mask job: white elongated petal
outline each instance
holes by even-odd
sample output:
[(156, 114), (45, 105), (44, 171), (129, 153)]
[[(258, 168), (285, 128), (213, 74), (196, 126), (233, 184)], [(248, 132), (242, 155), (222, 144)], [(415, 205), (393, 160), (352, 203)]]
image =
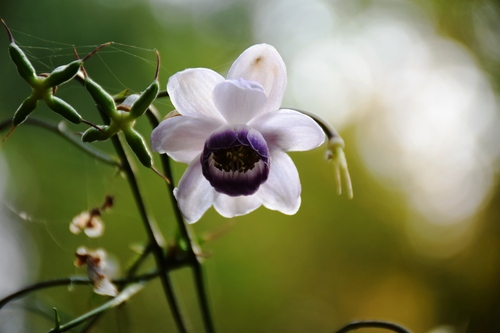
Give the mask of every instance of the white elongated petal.
[(167, 85), (167, 90), (173, 104), (179, 113), (186, 116), (202, 116), (222, 119), (222, 117), (214, 105), (212, 97), (213, 90), (217, 84), (224, 81), (223, 77), (217, 73), (209, 69), (201, 68), (196, 68), (185, 70), (177, 73), (170, 78)]
[(243, 196), (233, 197), (223, 194), (218, 194), (217, 198), (215, 199), (214, 206), (218, 213), (226, 218), (230, 218), (235, 216), (239, 216), (247, 214), (253, 211), (262, 205), (262, 203), (258, 195)]
[(175, 160), (184, 163), (190, 163), (194, 157), (202, 152), (205, 141), (215, 129), (221, 126), (224, 122), (219, 119), (204, 117), (176, 116), (162, 121), (153, 131), (151, 135), (151, 146), (154, 151), (167, 154)]
[(267, 181), (262, 185), (257, 193), (265, 207), (272, 210), (276, 210), (288, 215), (292, 215), (296, 213), (300, 206), (301, 200), (300, 196), (301, 192), (301, 187), (298, 172), (291, 158), (283, 151), (277, 149), (271, 152), (271, 164), (270, 173)]
[(267, 96), (260, 84), (254, 81), (248, 81), (241, 78), (237, 80), (228, 80), (218, 84), (215, 88), (213, 94), (213, 98), (215, 106), (228, 122), (234, 124), (244, 124), (253, 118), (262, 111), (267, 99)]
[(261, 84), (268, 97), (267, 101), (264, 108), (265, 111), (278, 110), (280, 106), (286, 89), (287, 81), (286, 67), (281, 57), (275, 48), (267, 44), (259, 44), (251, 47), (244, 51), (235, 61), (229, 71), (228, 75), (228, 79), (237, 79), (242, 78), (251, 81), (255, 81)]
[(269, 146), (276, 146), (285, 151), (304, 151), (313, 149), (323, 144), (325, 137), (324, 131), (321, 128), (312, 118), (299, 112), (292, 110), (283, 109), (276, 112), (268, 112), (261, 115), (251, 121), (248, 125), (258, 130), (262, 134)]
[(178, 185), (178, 187), (174, 192), (179, 207), (184, 217), (188, 223), (192, 223), (197, 222), (206, 211), (214, 202), (216, 196), (216, 192), (202, 174), (202, 168), (199, 160), (199, 156), (197, 156), (192, 161), (183, 175)]

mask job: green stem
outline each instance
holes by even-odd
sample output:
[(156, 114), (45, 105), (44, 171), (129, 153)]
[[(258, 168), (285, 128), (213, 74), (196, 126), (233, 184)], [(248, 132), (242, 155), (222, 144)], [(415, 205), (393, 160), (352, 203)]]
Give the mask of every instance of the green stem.
[(382, 321), (357, 321), (348, 324), (339, 330), (334, 333), (346, 333), (355, 330), (363, 328), (379, 328), (388, 330), (399, 333), (411, 333), (410, 331), (396, 324), (388, 322)]
[(118, 135), (114, 135), (111, 140), (118, 155), (122, 162), (123, 169), (126, 174), (128, 182), (139, 210), (140, 215), (147, 233), (148, 237), (157, 266), (161, 272), (160, 277), (163, 289), (179, 332), (183, 333), (187, 332), (180, 312), (180, 308), (174, 294), (172, 283), (166, 271), (165, 263), (165, 257), (162, 249), (160, 245), (163, 241), (163, 239), (158, 231), (158, 227), (147, 211), (133, 167), (132, 168), (133, 159), (128, 157), (125, 151), (124, 146), (119, 139)]
[[(167, 183), (168, 191), (171, 201), (173, 202), (174, 212), (178, 225), (180, 235), (189, 246), (187, 252), (189, 264), (192, 268), (195, 281), (196, 290), (202, 314), (204, 325), (207, 333), (214, 333), (215, 329), (210, 310), (206, 287), (204, 281), (203, 272), (202, 267), (197, 254), (198, 245), (194, 236), (194, 233), (185, 222), (184, 220), (173, 193), (175, 186), (170, 164), (170, 158), (165, 154), (161, 154), (160, 156), (165, 176), (172, 181)], [(154, 108), (150, 107), (147, 112), (148, 119), (153, 129), (157, 127), (161, 121), (161, 117)]]
[[(67, 140), (74, 145), (93, 157), (109, 165), (117, 167), (121, 169), (121, 164), (116, 158), (109, 155), (101, 151), (94, 148), (90, 145), (83, 142), (69, 131), (66, 126), (66, 123), (62, 121), (57, 124), (44, 120), (37, 118), (32, 116), (26, 119), (25, 124), (29, 124), (35, 126), (46, 129), (61, 136), (63, 138)], [(12, 125), (12, 119), (8, 119), (0, 122), (0, 132), (6, 129)]]
[(134, 295), (138, 292), (144, 287), (144, 283), (137, 283), (131, 285), (127, 287), (117, 296), (104, 304), (65, 324), (60, 326), (58, 329), (53, 329), (48, 332), (51, 333), (58, 333), (67, 331), (72, 328), (77, 326), (82, 323), (99, 314), (110, 309), (118, 306), (130, 299)]

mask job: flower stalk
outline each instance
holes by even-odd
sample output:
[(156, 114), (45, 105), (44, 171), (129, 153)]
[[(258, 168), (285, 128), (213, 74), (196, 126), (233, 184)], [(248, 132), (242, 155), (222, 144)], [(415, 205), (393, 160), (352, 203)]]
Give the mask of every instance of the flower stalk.
[[(165, 176), (173, 181), (166, 183), (170, 199), (174, 204), (173, 206), (175, 218), (177, 222), (179, 234), (184, 243), (188, 245), (186, 251), (188, 264), (192, 269), (199, 303), (206, 332), (211, 333), (215, 332), (214, 324), (211, 313), (204, 278), (203, 272), (200, 260), (200, 249), (193, 231), (190, 227), (184, 220), (182, 213), (179, 207), (176, 203), (176, 199), (174, 195), (175, 183), (174, 185), (170, 163), (170, 159), (166, 154), (161, 154), (160, 157)], [(153, 129), (157, 127), (160, 124), (161, 120), (160, 116), (154, 107), (150, 107), (146, 114)]]
[(293, 109), (294, 110), (309, 116), (322, 128), (328, 138), (327, 147), (326, 158), (328, 162), (334, 163), (337, 186), (337, 191), (339, 195), (342, 194), (342, 177), (344, 180), (348, 198), (353, 199), (353, 190), (346, 157), (344, 152), (345, 144), (342, 138), (329, 122), (314, 114), (303, 110)]
[[(161, 246), (164, 242), (163, 238), (159, 232), (156, 223), (150, 216), (145, 205), (132, 164), (133, 163), (127, 155), (121, 142), (118, 136), (114, 135), (111, 140), (116, 151), (122, 162), (124, 171), (142, 220), (145, 227), (155, 260), (157, 267), (161, 270), (160, 278), (164, 292), (168, 302), (177, 327), (179, 332), (183, 333), (187, 332), (173, 288), (170, 278), (166, 272), (166, 263), (164, 254)], [(107, 121), (104, 115), (103, 120)]]

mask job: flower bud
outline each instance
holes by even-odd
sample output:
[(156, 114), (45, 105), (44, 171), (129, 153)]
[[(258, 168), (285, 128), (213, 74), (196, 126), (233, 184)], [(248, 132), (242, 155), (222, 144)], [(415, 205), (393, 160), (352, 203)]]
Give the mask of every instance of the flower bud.
[(110, 136), (107, 131), (109, 127), (105, 125), (100, 127), (102, 129), (100, 130), (99, 130), (93, 127), (88, 128), (83, 134), (81, 139), (83, 142), (106, 141)]
[(150, 169), (152, 166), (152, 156), (148, 149), (144, 140), (140, 134), (131, 128), (128, 128), (124, 133), (126, 140), (128, 144), (134, 153), (142, 164)]
[(36, 72), (30, 61), (28, 59), (25, 54), (21, 49), (16, 43), (10, 30), (2, 18), (1, 21), (5, 28), (8, 34), (10, 40), (9, 51), (10, 56), (12, 61), (13, 61), (17, 68), (18, 72), (22, 78), (26, 80), (30, 85), (35, 84), (37, 79)]
[(90, 78), (91, 77), (86, 76), (85, 81), (85, 87), (90, 94), (95, 103), (97, 104), (101, 111), (105, 113), (108, 117), (112, 118), (116, 116), (116, 108), (115, 103), (113, 97), (109, 94), (98, 84)]
[(31, 112), (34, 111), (37, 106), (39, 100), (36, 96), (32, 95), (30, 95), (30, 96), (26, 98), (18, 108), (15, 113), (13, 119), (13, 125), (16, 126), (24, 122)]
[(59, 114), (68, 120), (73, 123), (78, 124), (82, 121), (82, 118), (72, 106), (66, 102), (55, 96), (51, 95), (45, 98), (46, 105), (55, 112)]
[(76, 60), (68, 64), (55, 68), (44, 81), (43, 83), (46, 88), (54, 87), (58, 85), (62, 84), (70, 80), (75, 77), (78, 72), (83, 64), (83, 60)]
[(130, 113), (130, 118), (135, 119), (142, 115), (148, 109), (151, 104), (156, 98), (158, 94), (159, 90), (159, 82), (156, 80), (146, 88), (134, 103), (131, 108)]
[(35, 84), (37, 79), (36, 72), (31, 63), (28, 59), (23, 51), (13, 42), (9, 46), (9, 51), (10, 57), (16, 66), (18, 72), (21, 77), (27, 81), (30, 85)]

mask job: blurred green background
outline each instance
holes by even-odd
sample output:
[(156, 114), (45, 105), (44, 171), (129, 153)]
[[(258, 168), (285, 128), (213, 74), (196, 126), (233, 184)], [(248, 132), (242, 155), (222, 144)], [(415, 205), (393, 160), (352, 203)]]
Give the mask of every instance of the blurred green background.
[[(101, 42), (115, 41), (84, 65), (91, 76), (113, 94), (127, 88), (139, 92), (154, 78), (155, 48), (162, 54), (160, 81), (164, 88), (169, 76), (188, 67), (209, 67), (225, 75), (233, 60), (251, 44), (265, 42), (274, 45), (287, 63), (289, 83), (284, 105), (317, 113), (332, 123), (344, 138), (354, 190), (354, 200), (337, 195), (333, 166), (324, 162), (325, 146), (310, 152), (290, 154), (298, 167), (303, 188), (301, 209), (294, 217), (263, 209), (228, 221), (211, 210), (193, 227), (200, 236), (230, 226), (221, 237), (202, 246), (211, 256), (204, 263), (217, 332), (330, 332), (355, 319), (377, 319), (397, 322), (418, 333), (500, 332), (500, 294), (499, 161), (500, 5), (494, 0), (419, 1), (319, 0), (157, 0), (17, 1), (9, 0), (0, 2), (0, 16), (7, 22), (17, 41), (29, 55), (38, 72), (46, 72), (73, 59), (72, 44), (84, 55)], [(32, 282), (86, 273), (72, 266), (76, 247), (105, 248), (120, 270), (134, 254), (130, 246), (147, 241), (126, 181), (114, 169), (91, 158), (50, 132), (24, 124), (0, 148), (0, 292), (2, 297)], [(52, 307), (59, 308), (63, 323), (104, 302), (87, 287), (75, 286), (38, 292), (0, 310), (0, 332), (46, 332), (53, 326)], [(175, 327), (157, 280), (124, 306), (105, 315), (94, 332), (175, 332)], [(17, 74), (7, 52), (8, 35), (0, 33), (0, 119), (10, 118), (30, 89)], [(141, 170), (141, 180), (147, 201), (168, 241), (174, 237), (175, 225), (163, 182), (149, 170)], [(117, 202), (111, 213), (103, 215), (107, 230), (102, 238), (92, 239), (68, 233), (69, 221), (81, 211), (100, 205), (107, 193), (115, 196)], [(203, 332), (190, 272), (182, 269), (174, 274), (174, 282), (181, 295), (182, 309), (194, 332)], [(58, 96), (71, 103), (87, 120), (100, 121), (90, 98), (77, 83), (61, 85)], [(33, 114), (56, 121), (60, 119), (43, 105)], [(163, 115), (173, 108), (166, 99), (155, 103)], [(145, 120), (139, 120), (138, 127), (147, 138), (151, 130)], [(175, 165), (177, 180), (186, 166)], [(111, 152), (109, 143), (95, 145)], [(75, 132), (85, 130), (84, 125), (71, 127)]]

